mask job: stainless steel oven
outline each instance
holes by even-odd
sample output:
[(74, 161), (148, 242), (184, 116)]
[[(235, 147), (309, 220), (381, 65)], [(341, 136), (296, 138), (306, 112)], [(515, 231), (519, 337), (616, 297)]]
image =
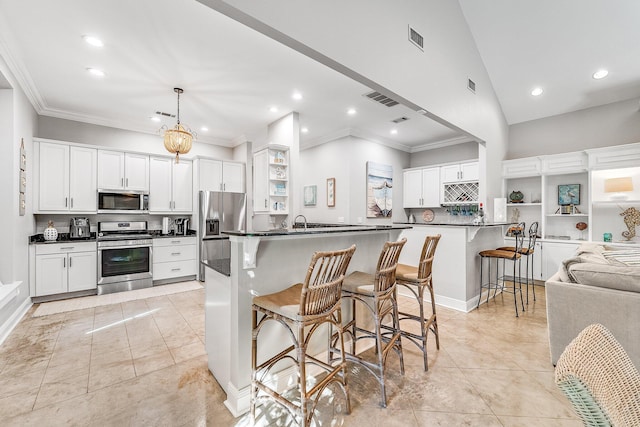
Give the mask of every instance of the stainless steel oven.
[(146, 221), (136, 221), (132, 222), (99, 222), (98, 243), (98, 294), (110, 293), (143, 288), (152, 286), (152, 269), (153, 259), (152, 240), (146, 228)]

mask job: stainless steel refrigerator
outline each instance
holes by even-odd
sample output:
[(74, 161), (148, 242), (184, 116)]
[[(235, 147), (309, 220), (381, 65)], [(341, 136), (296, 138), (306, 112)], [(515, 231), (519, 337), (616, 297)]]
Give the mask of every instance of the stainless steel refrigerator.
[[(244, 231), (246, 227), (246, 193), (199, 191), (199, 212), (200, 260), (207, 263), (210, 267), (223, 274), (230, 275), (230, 246), (229, 237), (223, 234), (226, 231)], [(200, 262), (199, 269), (199, 277), (202, 282), (205, 278), (205, 267)]]

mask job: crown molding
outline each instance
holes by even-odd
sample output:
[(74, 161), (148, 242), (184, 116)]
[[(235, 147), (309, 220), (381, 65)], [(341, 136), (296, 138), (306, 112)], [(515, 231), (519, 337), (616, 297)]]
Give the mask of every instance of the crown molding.
[(467, 136), (463, 135), (443, 140), (425, 144), (418, 146), (412, 147), (410, 152), (413, 153), (418, 152), (451, 146), (468, 142), (474, 142), (474, 140)]

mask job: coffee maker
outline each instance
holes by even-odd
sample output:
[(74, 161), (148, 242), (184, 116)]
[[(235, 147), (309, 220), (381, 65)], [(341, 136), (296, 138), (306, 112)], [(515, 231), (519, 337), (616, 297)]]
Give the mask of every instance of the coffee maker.
[(175, 234), (178, 235), (182, 235), (186, 236), (188, 232), (189, 226), (189, 218), (177, 218), (173, 221), (175, 222), (176, 230)]
[(84, 217), (75, 217), (70, 219), (69, 232), (69, 239), (90, 239), (90, 224), (88, 218)]

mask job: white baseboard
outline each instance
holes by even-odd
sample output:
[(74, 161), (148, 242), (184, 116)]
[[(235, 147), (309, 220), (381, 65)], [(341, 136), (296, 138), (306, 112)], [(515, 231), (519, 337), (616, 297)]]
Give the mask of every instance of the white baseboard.
[(0, 325), (0, 345), (4, 342), (9, 335), (17, 325), (30, 308), (32, 305), (31, 298), (26, 298), (22, 305), (18, 308), (4, 324)]

